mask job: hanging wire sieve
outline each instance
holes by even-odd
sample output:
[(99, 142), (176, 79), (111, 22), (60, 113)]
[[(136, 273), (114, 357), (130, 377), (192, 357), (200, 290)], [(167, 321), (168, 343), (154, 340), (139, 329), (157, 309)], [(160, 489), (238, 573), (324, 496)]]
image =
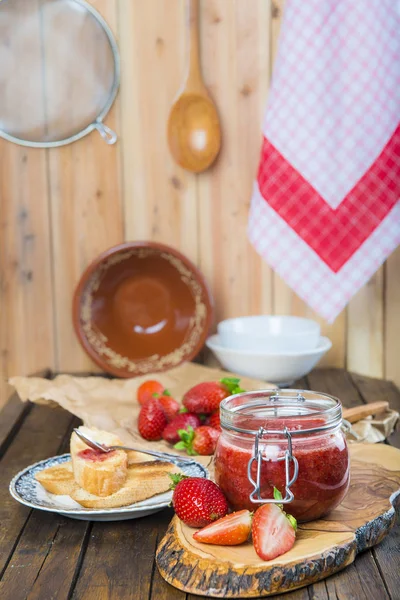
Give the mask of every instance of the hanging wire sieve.
[(78, 140), (94, 130), (98, 131), (108, 144), (114, 144), (118, 135), (102, 122), (110, 109), (118, 91), (120, 72), (118, 48), (110, 28), (98, 12), (84, 0), (1, 0), (0, 5), (0, 136), (18, 144), (35, 147), (56, 147)]

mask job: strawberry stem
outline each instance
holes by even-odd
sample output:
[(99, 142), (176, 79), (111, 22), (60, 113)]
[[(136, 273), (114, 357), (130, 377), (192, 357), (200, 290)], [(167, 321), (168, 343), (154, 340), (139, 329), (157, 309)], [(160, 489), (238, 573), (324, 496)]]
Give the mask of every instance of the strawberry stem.
[[(297, 522), (295, 518), (291, 515), (287, 513), (283, 510), (283, 504), (278, 504), (279, 507), (282, 511), (291, 524), (295, 531), (297, 530)], [(282, 495), (280, 491), (275, 487), (273, 489), (273, 495), (275, 500), (282, 500)]]
[(286, 516), (296, 532), (297, 529), (297, 520), (292, 515), (285, 513)]
[[(275, 487), (273, 489), (273, 496), (275, 500), (282, 500), (282, 495), (280, 491)], [(283, 512), (283, 504), (277, 504), (277, 505)]]

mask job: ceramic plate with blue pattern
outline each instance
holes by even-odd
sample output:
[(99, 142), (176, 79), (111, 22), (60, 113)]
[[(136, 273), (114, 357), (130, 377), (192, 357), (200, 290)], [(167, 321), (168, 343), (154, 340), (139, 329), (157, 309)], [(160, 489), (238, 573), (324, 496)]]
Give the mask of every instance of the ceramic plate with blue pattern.
[[(99, 521), (113, 521), (139, 518), (156, 512), (168, 506), (172, 498), (172, 491), (165, 492), (143, 501), (124, 507), (109, 509), (92, 509), (82, 507), (69, 496), (52, 494), (46, 491), (42, 485), (35, 479), (35, 475), (42, 470), (71, 460), (70, 453), (40, 461), (26, 468), (17, 474), (10, 483), (9, 489), (11, 494), (18, 502), (29, 507), (52, 512), (75, 519)], [(194, 461), (190, 464), (182, 463), (178, 465), (185, 475), (196, 477), (208, 477), (208, 470), (198, 462)]]

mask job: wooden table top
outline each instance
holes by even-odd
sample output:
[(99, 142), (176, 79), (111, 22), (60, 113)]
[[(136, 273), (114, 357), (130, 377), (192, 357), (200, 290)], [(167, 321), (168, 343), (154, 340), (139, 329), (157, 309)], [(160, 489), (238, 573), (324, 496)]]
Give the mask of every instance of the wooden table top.
[[(8, 493), (8, 483), (19, 470), (39, 460), (68, 451), (70, 432), (80, 421), (64, 410), (41, 405), (23, 404), (13, 395), (0, 416), (0, 463), (1, 475), (0, 500), (0, 599), (5, 600), (52, 600), (76, 599), (93, 600), (192, 600), (198, 596), (187, 595), (164, 582), (155, 566), (155, 550), (172, 516), (171, 508), (138, 520), (115, 522), (93, 522), (79, 521), (28, 508), (17, 503)], [(400, 527), (395, 527), (382, 543), (361, 555), (344, 571), (314, 585), (272, 598), (285, 600), (395, 600), (400, 598), (400, 574), (398, 552), (400, 544)], [(349, 407), (378, 400), (387, 400), (391, 407), (400, 411), (400, 392), (391, 382), (355, 375), (339, 369), (317, 369), (298, 383), (297, 388), (316, 390), (338, 396)], [(400, 448), (400, 431), (391, 435), (388, 443)]]

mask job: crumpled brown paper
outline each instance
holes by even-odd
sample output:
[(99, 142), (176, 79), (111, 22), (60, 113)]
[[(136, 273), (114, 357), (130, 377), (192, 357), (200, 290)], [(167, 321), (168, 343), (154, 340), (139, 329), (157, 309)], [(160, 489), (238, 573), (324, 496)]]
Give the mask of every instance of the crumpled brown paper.
[[(184, 454), (163, 441), (149, 442), (143, 439), (138, 432), (137, 423), (140, 407), (136, 399), (137, 389), (142, 382), (149, 379), (157, 379), (179, 401), (187, 390), (195, 384), (205, 381), (217, 381), (224, 377), (233, 377), (232, 373), (192, 363), (187, 363), (168, 371), (127, 379), (107, 379), (99, 376), (83, 377), (60, 375), (51, 380), (42, 378), (17, 376), (10, 379), (9, 383), (14, 386), (21, 400), (40, 403), (54, 402), (83, 420), (84, 424), (89, 427), (94, 427), (116, 434), (125, 444), (129, 444), (141, 449), (150, 449), (179, 454)], [(240, 377), (243, 389), (250, 390), (273, 388), (276, 387), (263, 381)], [(204, 464), (210, 463), (210, 457), (197, 457)]]
[[(34, 402), (54, 402), (83, 420), (85, 425), (115, 433), (124, 443), (133, 445), (138, 448), (180, 453), (165, 442), (148, 442), (138, 434), (137, 423), (140, 407), (136, 399), (137, 388), (143, 381), (153, 378), (159, 380), (179, 402), (184, 393), (191, 387), (199, 382), (217, 380), (233, 374), (224, 371), (192, 363), (187, 363), (166, 372), (146, 375), (130, 379), (108, 379), (101, 377), (76, 377), (68, 375), (60, 375), (51, 380), (37, 377), (13, 377), (10, 381), (23, 401), (30, 400)], [(378, 442), (384, 440), (393, 430), (399, 415), (394, 411), (388, 411), (372, 419), (370, 417), (352, 425), (351, 430), (346, 434), (349, 441)], [(241, 384), (244, 389), (249, 390), (275, 388), (275, 386), (262, 381), (241, 377)], [(210, 457), (199, 457), (206, 465)]]

